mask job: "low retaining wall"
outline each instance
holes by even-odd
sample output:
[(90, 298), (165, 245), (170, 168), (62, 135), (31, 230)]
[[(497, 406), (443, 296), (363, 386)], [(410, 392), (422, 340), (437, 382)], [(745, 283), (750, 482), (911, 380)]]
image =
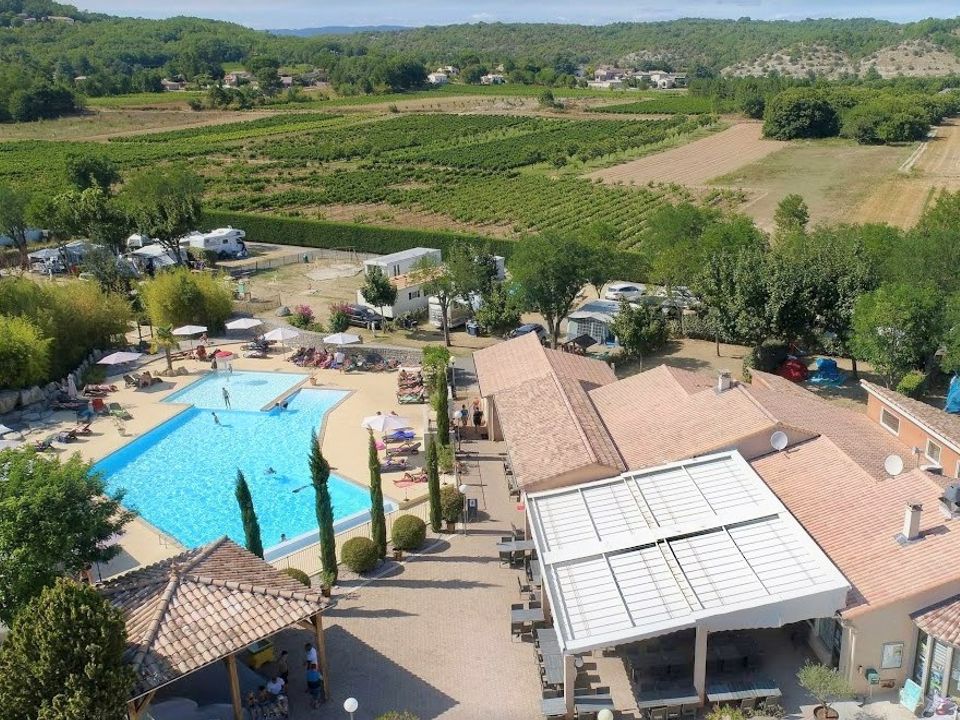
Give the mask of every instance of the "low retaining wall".
[[(345, 345), (342, 350), (348, 355), (359, 354), (363, 355), (375, 353), (387, 360), (397, 360), (402, 364), (413, 365), (422, 364), (422, 351), (418, 349), (376, 344), (376, 343)], [(294, 349), (301, 346), (306, 347), (319, 347), (324, 345), (323, 340), (326, 334), (316, 333), (311, 331), (296, 329), (301, 334), (291, 341), (285, 342), (286, 346)], [(274, 321), (264, 321), (264, 326), (257, 331), (267, 332), (278, 327), (292, 327), (287, 324)], [(328, 350), (334, 346), (327, 345)]]

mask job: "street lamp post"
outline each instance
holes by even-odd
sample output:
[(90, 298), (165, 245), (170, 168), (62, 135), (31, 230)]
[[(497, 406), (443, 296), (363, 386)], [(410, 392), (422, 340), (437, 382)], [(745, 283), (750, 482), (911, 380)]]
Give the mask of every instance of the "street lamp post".
[(457, 396), (456, 387), (456, 369), (455, 358), (451, 357), (449, 360), (451, 379), (451, 394), (453, 399), (455, 400)]
[(352, 697), (348, 697), (344, 702), (343, 707), (346, 712), (349, 713), (350, 719), (353, 720), (354, 714), (358, 708), (358, 701)]
[(467, 498), (466, 493), (468, 488), (466, 484), (461, 484), (459, 487), (460, 492), (463, 494), (463, 531), (464, 537), (467, 533)]

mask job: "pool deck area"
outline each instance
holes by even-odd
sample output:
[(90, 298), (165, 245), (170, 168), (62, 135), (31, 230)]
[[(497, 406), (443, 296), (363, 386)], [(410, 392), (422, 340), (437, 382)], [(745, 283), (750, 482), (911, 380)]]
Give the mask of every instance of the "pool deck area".
[[(386, 414), (393, 411), (409, 420), (421, 440), (426, 420), (427, 405), (399, 405), (396, 400), (396, 373), (344, 373), (334, 370), (300, 368), (286, 360), (293, 351), (289, 349), (285, 352), (275, 351), (266, 359), (233, 358), (233, 371), (246, 371), (300, 373), (317, 377), (318, 386), (352, 391), (327, 415), (322, 431), (322, 449), (327, 460), (338, 475), (363, 486), (369, 485), (367, 432), (360, 426), (362, 419), (379, 411)], [(103, 399), (108, 403), (118, 402), (133, 418), (121, 423), (110, 417), (99, 416), (92, 425), (92, 433), (66, 445), (55, 443), (55, 451), (65, 458), (76, 451), (86, 460), (96, 462), (168, 420), (190, 406), (162, 401), (169, 396), (210, 373), (209, 363), (188, 359), (174, 361), (174, 368), (185, 367), (189, 374), (164, 379), (164, 383), (143, 389), (124, 388), (122, 374), (108, 377), (104, 384), (115, 384), (119, 389)], [(122, 550), (118, 557), (98, 569), (103, 578), (176, 555), (185, 549), (176, 539), (163, 533), (141, 517), (127, 525), (120, 543)], [(31, 442), (76, 426), (75, 412), (59, 410), (46, 425), (34, 427), (26, 437)], [(383, 490), (385, 498), (400, 503), (405, 493), (392, 483), (403, 473), (383, 473)], [(146, 370), (155, 375), (165, 368), (165, 360), (161, 358), (137, 364), (130, 374), (138, 374)], [(427, 494), (426, 483), (407, 488), (406, 497), (412, 500)], [(408, 466), (417, 467), (423, 465), (423, 452), (408, 458)], [(216, 349), (227, 349), (239, 353), (242, 343), (216, 344)], [(306, 393), (313, 386), (309, 379), (304, 386)]]

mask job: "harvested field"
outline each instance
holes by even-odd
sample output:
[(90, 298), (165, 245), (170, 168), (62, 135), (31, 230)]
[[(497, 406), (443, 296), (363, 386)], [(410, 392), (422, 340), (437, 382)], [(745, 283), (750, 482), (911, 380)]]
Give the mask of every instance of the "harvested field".
[(742, 122), (712, 136), (660, 153), (594, 172), (585, 176), (590, 179), (600, 178), (603, 182), (642, 185), (650, 183), (675, 183), (690, 186), (704, 185), (711, 179), (731, 172), (742, 166), (757, 161), (785, 147), (784, 143), (761, 138), (762, 127), (760, 123)]
[(952, 119), (937, 127), (935, 136), (922, 143), (909, 161), (902, 165), (899, 173), (878, 186), (857, 209), (854, 219), (859, 222), (884, 222), (906, 229), (915, 225), (924, 209), (943, 191), (960, 191), (960, 120)]
[(450, 230), (474, 234), (481, 234), (493, 237), (514, 237), (516, 233), (511, 225), (504, 223), (475, 223), (461, 222), (445, 215), (424, 210), (394, 206), (383, 203), (340, 203), (300, 209), (304, 215), (330, 221), (349, 222), (379, 226), (413, 228), (421, 230)]

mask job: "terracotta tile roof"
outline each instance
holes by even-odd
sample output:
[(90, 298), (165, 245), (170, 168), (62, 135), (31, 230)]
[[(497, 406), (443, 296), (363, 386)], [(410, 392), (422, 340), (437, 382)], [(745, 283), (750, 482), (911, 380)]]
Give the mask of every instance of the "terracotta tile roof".
[(590, 397), (629, 469), (640, 469), (735, 446), (743, 438), (776, 427), (778, 421), (754, 401), (744, 387), (738, 383), (723, 393), (717, 393), (711, 377), (661, 366), (617, 382), (592, 390)]
[(124, 613), (128, 638), (125, 658), (133, 667), (138, 677), (131, 700), (242, 649), (322, 610), (325, 604), (321, 594), (308, 591), (302, 584), (225, 538), (210, 544), (129, 573), (99, 586), (104, 597)]
[[(945, 519), (938, 507), (941, 487), (927, 472), (915, 469), (893, 478), (879, 480), (867, 472), (828, 437), (822, 436), (794, 446), (785, 451), (754, 459), (751, 464), (847, 578), (853, 588), (845, 614), (852, 617), (873, 608), (936, 588), (951, 579), (943, 558), (954, 557), (960, 550), (960, 521)], [(922, 540), (902, 547), (894, 538), (902, 529), (906, 504), (923, 503), (920, 529)]]
[(602, 468), (594, 478), (606, 477), (623, 471), (625, 467), (581, 383), (577, 380), (548, 374), (511, 389), (502, 391), (496, 395), (497, 410), (503, 432), (508, 441), (511, 463), (518, 485), (526, 488), (567, 473), (594, 467)]
[(616, 381), (616, 377), (612, 369), (604, 362), (543, 347), (534, 332), (485, 348), (473, 354), (481, 394), (488, 398), (504, 390), (511, 389), (550, 374), (565, 378), (575, 379), (594, 386), (604, 385)]
[(928, 404), (903, 395), (897, 392), (861, 379), (861, 385), (870, 393), (876, 396), (901, 414), (928, 428), (953, 445), (956, 450), (960, 451), (960, 416), (952, 414)]
[(947, 643), (954, 645), (960, 645), (960, 595), (957, 595), (911, 614), (912, 619), (919, 629)]

